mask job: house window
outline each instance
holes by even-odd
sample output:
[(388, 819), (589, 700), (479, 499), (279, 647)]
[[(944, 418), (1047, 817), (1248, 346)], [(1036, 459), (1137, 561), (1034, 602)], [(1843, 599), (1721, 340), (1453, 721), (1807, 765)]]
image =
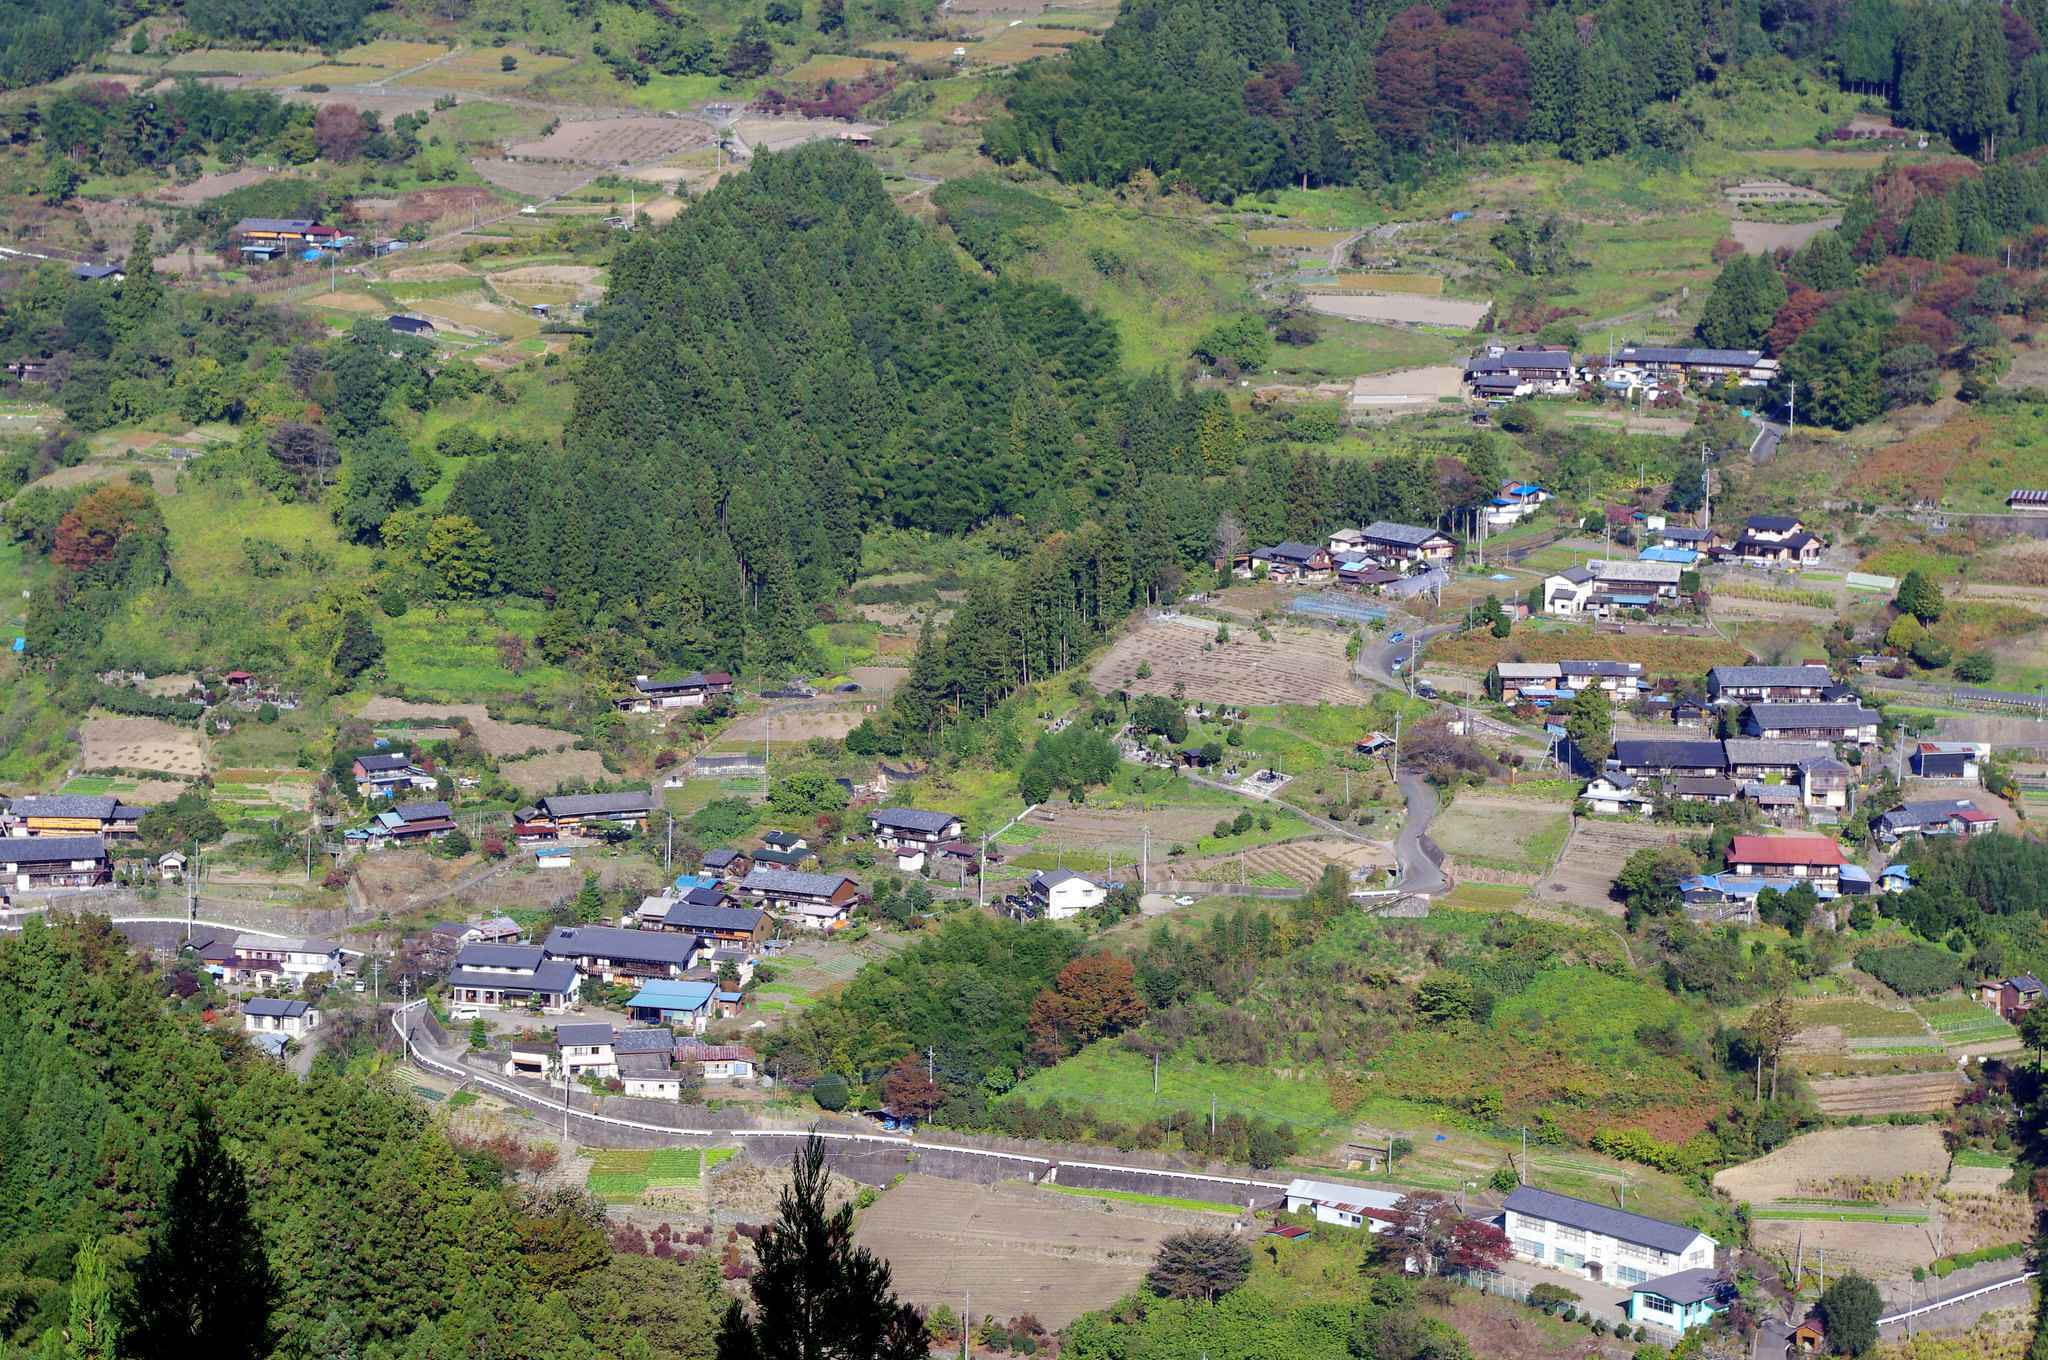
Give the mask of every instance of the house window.
[(1518, 1237), (1511, 1240), (1515, 1252), (1538, 1261), (1545, 1259), (1546, 1244), (1538, 1240)]
[(1560, 1249), (1556, 1252), (1555, 1263), (1560, 1269), (1571, 1270), (1578, 1270), (1583, 1268), (1585, 1263), (1583, 1255), (1565, 1251)]
[(1556, 1229), (1555, 1236), (1559, 1243), (1576, 1245), (1584, 1242), (1586, 1236), (1582, 1230), (1564, 1226), (1560, 1226)]
[(1641, 1295), (1644, 1309), (1650, 1312), (1664, 1314), (1675, 1314), (1677, 1310), (1676, 1305), (1663, 1297), (1652, 1294)]
[(1646, 1271), (1627, 1266), (1616, 1266), (1615, 1273), (1618, 1281), (1624, 1284), (1639, 1284), (1645, 1282), (1649, 1277)]

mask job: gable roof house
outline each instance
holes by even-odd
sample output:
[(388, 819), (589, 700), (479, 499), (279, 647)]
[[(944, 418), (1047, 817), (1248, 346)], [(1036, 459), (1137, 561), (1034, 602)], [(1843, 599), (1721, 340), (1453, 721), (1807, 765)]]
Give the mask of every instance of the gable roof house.
[(1641, 1284), (1679, 1270), (1713, 1266), (1716, 1240), (1695, 1229), (1525, 1185), (1508, 1195), (1503, 1212), (1503, 1224), (1513, 1255), (1589, 1279), (1623, 1285)]
[(1480, 354), (1469, 357), (1464, 366), (1464, 380), (1481, 397), (1513, 397), (1537, 394), (1568, 394), (1578, 386), (1579, 375), (1570, 351), (1540, 346), (1507, 347), (1492, 345)]
[(1622, 559), (1597, 559), (1546, 577), (1543, 588), (1544, 612), (1557, 616), (1602, 615), (1626, 608), (1657, 609), (1676, 601), (1684, 568), (1678, 563)]
[(665, 932), (632, 930), (611, 926), (583, 925), (551, 929), (542, 946), (550, 959), (572, 962), (580, 974), (612, 984), (622, 978), (680, 978), (690, 968), (699, 944), (694, 936)]
[(1625, 738), (1616, 741), (1609, 765), (1633, 776), (1717, 776), (1726, 773), (1728, 758), (1723, 742), (1713, 740)]
[(1576, 694), (1592, 688), (1607, 693), (1614, 702), (1629, 703), (1641, 694), (1644, 671), (1642, 663), (1633, 661), (1583, 660), (1566, 660), (1558, 663), (1561, 679), (1565, 687)]
[(1709, 1267), (1678, 1271), (1634, 1286), (1627, 1310), (1629, 1318), (1637, 1324), (1645, 1323), (1682, 1335), (1693, 1328), (1710, 1324), (1716, 1315), (1729, 1309), (1737, 1297), (1735, 1286), (1725, 1275)]
[(1807, 808), (1846, 812), (1853, 773), (1847, 764), (1827, 755), (1808, 760), (1801, 766), (1799, 786), (1802, 801)]
[(697, 980), (657, 980), (646, 981), (627, 1003), (628, 1014), (635, 1020), (653, 1024), (679, 1026), (701, 1035), (708, 1022), (717, 988), (715, 983)]
[(713, 902), (699, 901), (699, 892), (693, 891), (669, 906), (662, 922), (665, 930), (697, 936), (703, 944), (734, 946), (750, 952), (771, 937), (772, 923), (766, 912), (756, 908), (731, 905), (721, 895)]
[(1448, 564), (1455, 556), (1455, 544), (1448, 536), (1434, 529), (1388, 521), (1376, 521), (1359, 531), (1360, 546), (1383, 565), (1405, 572), (1418, 565)]
[(1740, 386), (1768, 384), (1777, 369), (1776, 361), (1765, 358), (1761, 351), (1696, 347), (1673, 347), (1626, 345), (1616, 351), (1609, 369), (1632, 369), (1690, 381), (1735, 379)]
[(1797, 567), (1816, 564), (1827, 549), (1826, 543), (1808, 530), (1797, 517), (1756, 515), (1747, 520), (1742, 534), (1724, 551), (1724, 555), (1749, 564), (1779, 567)]
[(730, 673), (721, 671), (708, 672), (698, 671), (681, 677), (666, 679), (651, 679), (645, 675), (635, 677), (632, 693), (614, 702), (622, 710), (644, 713), (659, 710), (702, 707), (710, 696), (729, 694), (733, 691), (733, 678)]
[(420, 317), (395, 314), (387, 317), (387, 326), (392, 332), (424, 338), (430, 337), (436, 333), (436, 328), (432, 322)]
[(722, 847), (704, 852), (700, 859), (700, 867), (707, 873), (726, 879), (743, 877), (751, 866), (750, 854), (746, 851)]
[(1028, 882), (1028, 889), (1032, 898), (1042, 905), (1044, 918), (1054, 920), (1069, 919), (1106, 901), (1107, 888), (1076, 871), (1060, 869), (1034, 872)]
[(115, 796), (57, 795), (27, 795), (14, 800), (0, 820), (0, 834), (29, 837), (98, 835), (111, 838), (137, 835), (143, 808), (121, 804)]
[(1333, 567), (1331, 555), (1323, 546), (1292, 541), (1284, 541), (1273, 546), (1257, 549), (1250, 555), (1253, 565), (1264, 563), (1270, 580), (1310, 583), (1328, 581)]
[(1910, 757), (1910, 767), (1915, 777), (1931, 780), (1952, 780), (1975, 781), (1979, 776), (1979, 762), (1987, 758), (1986, 749), (1975, 743), (1961, 742), (1922, 742), (1918, 742)]
[(1877, 741), (1880, 713), (1856, 704), (1804, 703), (1756, 703), (1749, 708), (1744, 720), (1744, 731), (1767, 740), (1799, 740), (1867, 745)]
[(1364, 1227), (1372, 1234), (1384, 1233), (1394, 1224), (1396, 1208), (1405, 1196), (1401, 1193), (1348, 1184), (1302, 1178), (1296, 1178), (1289, 1183), (1285, 1193), (1285, 1212), (1309, 1212), (1316, 1222), (1349, 1227)]
[(879, 849), (895, 852), (898, 870), (915, 873), (925, 867), (927, 855), (934, 853), (941, 844), (958, 839), (964, 833), (964, 820), (952, 813), (899, 807), (872, 810), (868, 816), (870, 830)]
[(1818, 665), (1776, 666), (1717, 666), (1710, 669), (1707, 678), (1709, 699), (1719, 702), (1820, 703), (1831, 682), (1827, 667)]
[(1648, 812), (1655, 802), (1634, 777), (1615, 769), (1594, 776), (1580, 796), (1594, 814), (1613, 815)]
[(1998, 829), (1998, 817), (1980, 809), (1970, 800), (1943, 800), (1910, 801), (1875, 819), (1874, 828), (1882, 841), (1893, 842), (1908, 834), (1927, 836), (1957, 835), (1966, 836), (1986, 833)]
[(789, 918), (809, 929), (832, 930), (844, 926), (863, 895), (857, 882), (844, 874), (808, 873), (782, 869), (756, 867), (741, 882), (737, 891), (749, 895), (770, 911)]
[(643, 789), (622, 792), (547, 796), (537, 801), (540, 817), (563, 831), (573, 830), (589, 822), (610, 822), (637, 824), (645, 821), (652, 809), (652, 797)]
[(1727, 854), (1728, 868), (1737, 875), (1764, 877), (1788, 877), (1833, 885), (1839, 878), (1842, 867), (1847, 861), (1838, 844), (1830, 837), (1814, 835), (1739, 835), (1734, 837)]
[(398, 787), (411, 785), (411, 761), (407, 752), (395, 751), (358, 756), (352, 763), (352, 774), (359, 797), (367, 797), (390, 794)]
[(604, 1022), (561, 1024), (554, 1030), (561, 1065), (571, 1077), (586, 1075), (602, 1078), (616, 1074), (616, 1058), (613, 1048), (613, 1025)]
[(550, 1013), (560, 1012), (576, 998), (580, 979), (573, 961), (549, 958), (542, 945), (465, 944), (456, 954), (447, 982), (451, 1002), (489, 1008), (528, 1006)]
[(372, 821), (370, 831), (374, 838), (402, 843), (420, 841), (455, 830), (452, 807), (443, 800), (398, 805), (379, 813)]
[(112, 864), (101, 836), (45, 836), (0, 838), (0, 882), (20, 890), (101, 886), (111, 881)]
[(241, 1004), (245, 1031), (253, 1033), (277, 1033), (293, 1038), (301, 1038), (320, 1024), (320, 1012), (304, 1000), (254, 997)]
[(1559, 662), (1509, 662), (1503, 661), (1495, 664), (1487, 676), (1487, 691), (1497, 695), (1501, 702), (1511, 706), (1524, 701), (1546, 706), (1564, 695), (1563, 672)]

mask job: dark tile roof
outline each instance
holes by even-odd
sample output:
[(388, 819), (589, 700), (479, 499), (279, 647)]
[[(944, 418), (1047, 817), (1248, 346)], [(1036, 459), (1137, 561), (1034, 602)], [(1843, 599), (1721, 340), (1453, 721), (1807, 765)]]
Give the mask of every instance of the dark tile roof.
[(410, 760), (406, 753), (362, 755), (356, 758), (355, 764), (360, 765), (366, 773), (384, 773), (405, 771), (409, 766)]
[(310, 1009), (307, 1001), (257, 997), (244, 1002), (242, 1010), (246, 1015), (273, 1016), (281, 1018), (300, 1018)]
[(555, 1038), (558, 1044), (586, 1046), (611, 1044), (613, 1039), (613, 1027), (608, 1023), (596, 1022), (592, 1023), (577, 1023), (558, 1025), (555, 1031)]
[(744, 890), (783, 894), (829, 897), (838, 891), (841, 885), (852, 880), (843, 875), (794, 872), (786, 870), (756, 868), (749, 873), (740, 885)]
[(1442, 536), (1436, 529), (1409, 525), (1388, 521), (1375, 521), (1361, 532), (1365, 540), (1411, 547), (1417, 547), (1430, 540)]
[(1576, 675), (1619, 678), (1640, 677), (1645, 673), (1641, 662), (1604, 661), (1577, 661), (1567, 660), (1559, 663), (1560, 673), (1567, 676)]
[(0, 837), (0, 864), (49, 864), (107, 857), (104, 842), (100, 836), (56, 837)]
[(1677, 1272), (1633, 1286), (1634, 1293), (1653, 1294), (1679, 1304), (1690, 1304), (1704, 1302), (1727, 1302), (1735, 1293), (1734, 1286), (1723, 1274), (1712, 1268), (1695, 1268)]
[(869, 814), (871, 820), (885, 828), (909, 830), (929, 835), (937, 835), (945, 832), (950, 825), (960, 820), (955, 814), (899, 807), (877, 809)]
[(710, 904), (695, 904), (685, 899), (670, 908), (664, 919), (666, 925), (701, 931), (749, 931), (755, 930), (765, 914), (758, 909)]
[(671, 1031), (661, 1028), (634, 1028), (614, 1031), (612, 1042), (615, 1053), (621, 1056), (640, 1053), (659, 1053), (666, 1055), (673, 1051), (676, 1039)]
[(1761, 351), (1687, 347), (1626, 346), (1617, 351), (1616, 360), (1627, 361), (1700, 365), (1747, 366), (1753, 365), (1763, 357)]
[(1672, 1254), (1680, 1253), (1701, 1235), (1698, 1230), (1526, 1185), (1515, 1190), (1505, 1201), (1506, 1209), (1522, 1215), (1574, 1227)]
[(1614, 757), (1621, 765), (1649, 768), (1725, 768), (1727, 759), (1725, 747), (1721, 741), (1674, 739), (1621, 739), (1614, 742)]
[(430, 801), (401, 804), (392, 809), (401, 820), (408, 822), (451, 820), (453, 816), (452, 808), (444, 801)]
[(609, 814), (646, 813), (652, 809), (652, 799), (646, 791), (635, 790), (623, 792), (549, 796), (539, 800), (539, 808), (550, 817), (573, 816), (601, 816)]
[(1760, 703), (1750, 706), (1749, 717), (1760, 730), (1777, 729), (1811, 729), (1844, 730), (1878, 724), (1880, 716), (1876, 711), (1863, 708), (1860, 704), (1794, 703)]
[(113, 816), (119, 800), (111, 796), (100, 796), (55, 794), (26, 796), (16, 800), (12, 808), (13, 814), (18, 818), (41, 817), (78, 819), (93, 818), (109, 821)]
[(713, 867), (725, 867), (746, 856), (743, 852), (727, 848), (709, 850), (702, 855), (700, 863)]
[(530, 970), (537, 968), (544, 960), (544, 952), (541, 946), (470, 943), (462, 946), (452, 963), (459, 968), (504, 968)]
[(1789, 533), (1800, 525), (1801, 521), (1793, 516), (1751, 515), (1745, 522), (1746, 528), (1753, 532), (1776, 533)]
[(647, 962), (686, 966), (697, 949), (697, 940), (691, 935), (652, 931), (642, 931), (606, 926), (558, 927), (550, 931), (543, 946), (550, 958), (604, 958), (616, 961)]
[(576, 972), (574, 964), (566, 960), (550, 960), (540, 965), (530, 976), (476, 972), (459, 968), (451, 970), (447, 983), (452, 987), (474, 987), (521, 994), (546, 993), (567, 994), (575, 986)]
[(1710, 682), (1721, 687), (1764, 686), (1789, 687), (1825, 687), (1831, 681), (1827, 668), (1822, 666), (1715, 666), (1708, 673)]

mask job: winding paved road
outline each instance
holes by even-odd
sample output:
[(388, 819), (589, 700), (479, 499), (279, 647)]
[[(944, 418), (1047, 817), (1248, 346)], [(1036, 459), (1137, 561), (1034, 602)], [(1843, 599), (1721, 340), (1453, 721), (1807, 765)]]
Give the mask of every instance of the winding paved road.
[(1406, 815), (1395, 846), (1399, 876), (1394, 886), (1403, 891), (1427, 895), (1435, 895), (1448, 890), (1449, 882), (1439, 866), (1423, 849), (1423, 839), (1439, 807), (1438, 793), (1419, 773), (1398, 771), (1397, 781), (1406, 801)]

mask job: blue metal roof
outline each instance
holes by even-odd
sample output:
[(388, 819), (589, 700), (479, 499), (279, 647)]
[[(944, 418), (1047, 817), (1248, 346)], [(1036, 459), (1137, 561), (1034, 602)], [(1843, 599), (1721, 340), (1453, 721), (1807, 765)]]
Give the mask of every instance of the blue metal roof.
[(693, 981), (654, 980), (644, 984), (641, 989), (628, 1003), (629, 1009), (648, 1009), (679, 1012), (693, 1012), (703, 1009), (717, 990), (714, 983)]

